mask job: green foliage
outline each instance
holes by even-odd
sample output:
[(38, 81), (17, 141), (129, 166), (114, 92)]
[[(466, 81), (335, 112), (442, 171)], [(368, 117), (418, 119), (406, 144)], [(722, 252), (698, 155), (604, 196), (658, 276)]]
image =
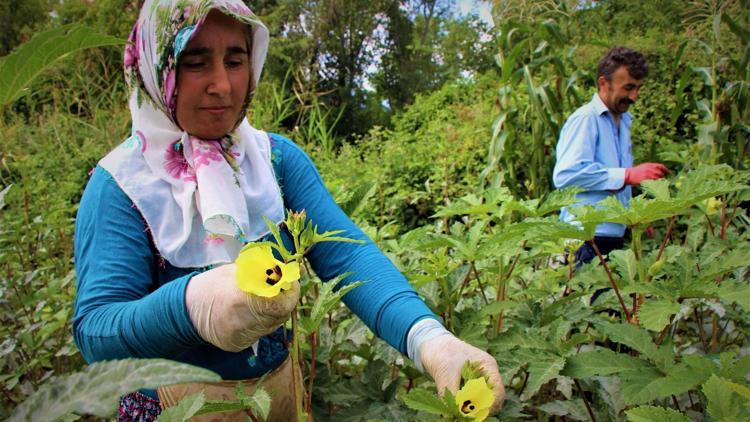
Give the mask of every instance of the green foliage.
[(304, 316), (299, 320), (300, 326), (307, 335), (317, 331), (323, 321), (338, 304), (343, 296), (350, 291), (364, 283), (360, 281), (356, 282), (347, 282), (343, 287), (339, 286), (339, 281), (348, 275), (343, 275), (334, 280), (331, 280), (326, 283), (321, 284), (320, 289), (308, 316)]
[(733, 384), (713, 374), (710, 379), (705, 383), (702, 390), (706, 397), (707, 401), (707, 413), (713, 420), (720, 421), (734, 421), (746, 419), (750, 416), (750, 409), (743, 405), (742, 401), (733, 388)]
[[(493, 124), (493, 132), (487, 159), (487, 164), (480, 177), (492, 186), (508, 186), (516, 196), (532, 198), (542, 196), (551, 190), (550, 182), (554, 160), (553, 151), (556, 139), (567, 115), (582, 102), (579, 84), (584, 75), (578, 71), (572, 59), (575, 49), (571, 49), (564, 55), (552, 53), (565, 49), (569, 40), (557, 21), (549, 19), (533, 23), (522, 23), (512, 20), (505, 21), (499, 30), (500, 50), (496, 57), (500, 78), (498, 101), (500, 108)], [(521, 167), (516, 163), (525, 163)]]
[[(509, 1), (491, 37), (499, 49), (498, 66), (482, 74), (492, 57), (485, 44), (463, 52), (481, 31), (443, 15), (429, 24), (422, 9), (412, 21), (396, 3), (386, 13), (390, 26), (388, 49), (374, 85), (389, 88), (375, 94), (354, 90), (355, 111), (322, 90), (336, 83), (323, 81), (314, 66), (318, 39), (335, 16), (323, 10), (324, 2), (260, 2), (255, 6), (275, 35), (263, 79), (251, 110), (252, 121), (262, 128), (287, 132), (311, 153), (333, 195), (402, 271), (449, 328), (466, 341), (490, 351), (499, 361), (507, 392), (502, 420), (564, 418), (574, 420), (600, 420), (685, 420), (685, 416), (745, 421), (750, 401), (748, 343), (750, 300), (747, 259), (750, 231), (747, 161), (748, 91), (747, 7), (739, 9), (740, 2), (659, 2), (604, 1), (573, 8), (566, 2)], [(5, 302), (0, 316), (3, 417), (53, 377), (79, 370), (83, 364), (70, 335), (75, 274), (72, 268), (73, 221), (87, 175), (98, 159), (130, 132), (118, 51), (98, 49), (76, 53), (76, 67), (55, 62), (2, 116), (0, 132), (0, 286)], [(375, 340), (365, 325), (336, 302), (354, 283), (337, 290), (336, 280), (319, 286), (312, 271), (304, 271), (299, 348), (312, 396), (306, 406), (318, 420), (413, 420), (447, 413), (431, 382), (395, 351)], [(568, 114), (591, 96), (597, 59), (611, 44), (624, 42), (646, 53), (652, 71), (633, 110), (633, 153), (637, 160), (666, 161), (674, 173), (669, 179), (644, 184), (628, 210), (611, 201), (600, 208), (580, 208), (581, 229), (557, 221), (556, 210), (575, 203), (575, 191), (549, 191), (556, 135)], [(94, 2), (70, 1), (53, 5), (58, 14), (49, 26), (78, 21), (122, 39), (129, 30), (136, 1), (106, 0)], [(598, 263), (574, 269), (571, 255), (601, 221), (621, 221), (631, 227), (626, 249), (608, 254), (607, 270)], [(264, 416), (268, 401), (259, 388), (252, 396), (201, 405), (199, 395), (186, 400), (178, 419), (206, 412), (253, 407), (254, 416)], [(307, 223), (292, 226), (301, 252), (308, 241), (341, 240), (336, 233), (320, 233)], [(382, 99), (389, 99), (393, 119), (382, 127), (370, 127), (383, 116)], [(442, 71), (430, 62), (435, 51), (445, 51)], [(317, 20), (308, 34), (298, 19), (302, 14)], [(616, 284), (620, 292), (606, 291), (591, 305), (593, 292)], [(428, 40), (439, 40), (439, 46), (417, 40), (426, 27)], [(371, 25), (369, 19), (330, 29)], [(471, 70), (468, 77), (457, 78), (459, 68)], [(326, 49), (341, 39), (328, 35)]]
[(201, 392), (185, 397), (175, 406), (165, 409), (159, 414), (158, 421), (161, 422), (183, 422), (188, 420), (195, 415), (205, 404), (205, 395), (201, 390)]
[(652, 406), (639, 406), (639, 407), (629, 410), (626, 413), (630, 422), (649, 422), (653, 421), (674, 422), (688, 422), (690, 419), (676, 410)]
[[(230, 411), (245, 411), (250, 410), (252, 414), (261, 417), (264, 421), (268, 416), (271, 409), (271, 398), (267, 391), (262, 387), (263, 377), (261, 377), (253, 391), (249, 396), (246, 392), (244, 386), (241, 382), (236, 384), (234, 393), (235, 397), (233, 400), (202, 400), (198, 397), (189, 398), (185, 398), (178, 404), (182, 405), (184, 400), (188, 402), (183, 408), (188, 410), (181, 416), (187, 420), (194, 415), (203, 415), (211, 413), (218, 413)], [(190, 403), (191, 401), (202, 402), (200, 407)], [(162, 413), (159, 419), (161, 420)]]
[(14, 48), (37, 29), (47, 18), (46, 13), (48, 8), (45, 0), (29, 0), (21, 2), (15, 2), (5, 1), (0, 4), (0, 21), (5, 22), (0, 29), (0, 57), (4, 56), (11, 52)]
[(54, 379), (29, 396), (25, 402), (16, 408), (10, 420), (55, 420), (73, 412), (80, 415), (89, 414), (107, 418), (115, 414), (120, 397), (125, 394), (143, 388), (154, 388), (158, 386), (192, 382), (213, 382), (220, 381), (221, 377), (205, 369), (161, 359), (127, 359), (116, 361), (94, 363), (80, 372)]
[(0, 64), (0, 108), (4, 107), (22, 95), (23, 88), (27, 85), (37, 76), (56, 61), (74, 52), (88, 48), (124, 44), (125, 40), (98, 34), (90, 28), (81, 26), (66, 26), (37, 34), (32, 40), (26, 43), (4, 59)]
[(405, 404), (412, 409), (419, 411), (426, 412), (435, 415), (442, 415), (452, 413), (443, 400), (437, 397), (434, 392), (423, 389), (413, 389), (402, 398)]

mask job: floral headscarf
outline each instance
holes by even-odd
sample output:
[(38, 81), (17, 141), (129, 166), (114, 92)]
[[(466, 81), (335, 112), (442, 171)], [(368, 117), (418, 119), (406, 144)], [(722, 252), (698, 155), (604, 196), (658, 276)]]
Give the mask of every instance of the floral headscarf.
[(283, 218), (283, 200), (273, 172), (268, 134), (251, 127), (244, 115), (234, 130), (220, 140), (205, 140), (189, 135), (178, 126), (175, 116), (175, 92), (177, 64), (180, 54), (213, 8), (249, 26), (252, 36), (251, 56), (253, 87), (257, 84), (266, 55), (269, 37), (267, 29), (241, 0), (146, 0), (131, 33), (124, 57), (125, 73), (131, 93), (129, 102), (132, 120), (132, 135), (100, 161), (100, 165), (109, 172), (145, 218), (158, 252), (174, 266), (186, 268), (200, 267), (233, 261), (244, 243), (258, 239), (268, 232), (263, 216), (278, 224)]

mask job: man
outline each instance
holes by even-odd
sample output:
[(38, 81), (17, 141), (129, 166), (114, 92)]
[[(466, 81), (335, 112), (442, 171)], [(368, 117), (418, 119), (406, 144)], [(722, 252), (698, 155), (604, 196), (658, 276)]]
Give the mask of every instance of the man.
[[(630, 134), (632, 117), (627, 111), (630, 105), (634, 103), (648, 73), (648, 65), (642, 54), (624, 47), (614, 47), (600, 60), (597, 76), (598, 91), (590, 102), (581, 107), (570, 116), (562, 129), (556, 151), (557, 162), (554, 169), (553, 180), (557, 188), (576, 186), (586, 190), (578, 195), (581, 204), (594, 204), (613, 194), (627, 208), (631, 197), (631, 186), (639, 185), (642, 181), (663, 178), (669, 170), (661, 163), (644, 163), (633, 167)], [(604, 223), (597, 226), (594, 240), (602, 255), (623, 247), (626, 226), (614, 223)], [(593, 248), (587, 241), (575, 253), (576, 263), (589, 263), (597, 256)], [(564, 207), (561, 211), (561, 221), (571, 222), (575, 217)]]

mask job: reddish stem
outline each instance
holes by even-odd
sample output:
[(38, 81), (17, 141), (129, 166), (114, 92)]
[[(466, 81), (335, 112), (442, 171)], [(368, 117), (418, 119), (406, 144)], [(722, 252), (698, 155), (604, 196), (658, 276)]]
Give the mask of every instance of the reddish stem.
[(604, 268), (606, 272), (620, 304), (622, 308), (627, 320), (632, 323), (631, 319), (631, 315), (626, 306), (610, 270), (605, 260), (601, 254), (599, 249), (596, 244), (592, 238), (591, 243), (593, 248)]
[(310, 338), (311, 344), (311, 364), (307, 391), (309, 392), (306, 398), (307, 400), (306, 411), (310, 416), (312, 413), (312, 397), (313, 385), (315, 376), (316, 360), (317, 336), (317, 331), (313, 331)]

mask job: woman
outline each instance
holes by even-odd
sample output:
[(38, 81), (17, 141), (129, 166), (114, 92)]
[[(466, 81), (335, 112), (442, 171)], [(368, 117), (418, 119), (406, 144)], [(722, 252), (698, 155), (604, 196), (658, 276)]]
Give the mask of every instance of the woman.
[(102, 159), (93, 173), (81, 201), (76, 223), (75, 250), (78, 288), (74, 316), (74, 338), (87, 362), (130, 357), (166, 358), (208, 368), (228, 380), (222, 384), (167, 387), (125, 395), (121, 403), (120, 419), (150, 420), (188, 394), (204, 389), (208, 398), (231, 397), (234, 379), (249, 384), (265, 373), (264, 386), (273, 397), (270, 420), (293, 420), (291, 370), (281, 328), (300, 297), (298, 284), (270, 300), (246, 294), (236, 287), (234, 261), (244, 243), (261, 240), (268, 234), (263, 216), (279, 224), (284, 219), (284, 209), (305, 210), (321, 231), (344, 229), (347, 236), (366, 241), (362, 244), (332, 242), (315, 246), (307, 257), (323, 281), (351, 271), (347, 280), (369, 280), (345, 296), (344, 301), (377, 335), (408, 356), (435, 380), (439, 390), (458, 388), (461, 368), (466, 360), (478, 362), (495, 385), (495, 411), (502, 402), (503, 388), (494, 358), (448, 333), (391, 263), (333, 202), (310, 159), (288, 139), (251, 128), (245, 116), (267, 52), (268, 31), (240, 0), (147, 0), (133, 29), (125, 55), (125, 72), (131, 91), (132, 136)]

